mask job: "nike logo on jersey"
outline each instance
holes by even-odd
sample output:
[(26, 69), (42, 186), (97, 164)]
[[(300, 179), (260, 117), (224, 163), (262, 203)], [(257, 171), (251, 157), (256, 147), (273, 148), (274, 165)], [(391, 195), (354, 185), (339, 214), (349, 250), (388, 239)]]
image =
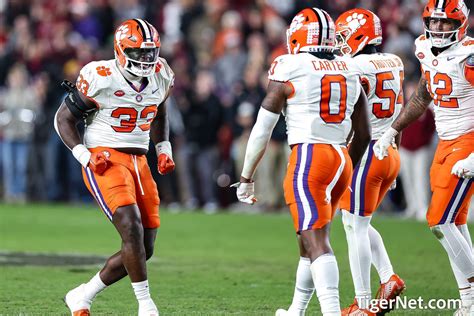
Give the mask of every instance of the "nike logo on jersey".
[(461, 148), (453, 148), (452, 151), (453, 152), (463, 149)]
[(156, 93), (159, 89), (159, 88), (155, 90), (152, 90), (152, 94)]
[(455, 57), (456, 56), (449, 56), (451, 57), (447, 57), (447, 61), (453, 60)]

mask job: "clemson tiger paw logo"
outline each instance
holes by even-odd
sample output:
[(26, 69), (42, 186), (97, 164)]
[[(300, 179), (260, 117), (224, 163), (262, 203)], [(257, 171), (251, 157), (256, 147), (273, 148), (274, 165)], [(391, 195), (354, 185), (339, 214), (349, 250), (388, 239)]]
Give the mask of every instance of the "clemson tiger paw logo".
[(356, 30), (367, 23), (367, 19), (365, 18), (363, 14), (353, 13), (353, 14), (349, 16), (346, 18), (346, 22), (348, 22), (348, 25), (351, 30), (354, 31)]
[(118, 43), (125, 38), (129, 30), (128, 26), (126, 25), (121, 25), (117, 30), (115, 34), (115, 38)]
[(111, 75), (111, 73), (110, 68), (106, 68), (105, 66), (98, 66), (96, 69), (98, 74), (105, 77), (109, 75)]

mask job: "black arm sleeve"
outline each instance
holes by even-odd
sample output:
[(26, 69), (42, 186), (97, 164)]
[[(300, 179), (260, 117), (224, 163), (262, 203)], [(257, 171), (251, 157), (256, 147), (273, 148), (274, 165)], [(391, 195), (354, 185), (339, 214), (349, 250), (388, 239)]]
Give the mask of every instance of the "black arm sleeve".
[(96, 110), (96, 107), (91, 107), (83, 101), (76, 86), (71, 82), (67, 80), (63, 80), (61, 85), (68, 93), (65, 99), (65, 103), (73, 115), (78, 119), (85, 119), (88, 115)]

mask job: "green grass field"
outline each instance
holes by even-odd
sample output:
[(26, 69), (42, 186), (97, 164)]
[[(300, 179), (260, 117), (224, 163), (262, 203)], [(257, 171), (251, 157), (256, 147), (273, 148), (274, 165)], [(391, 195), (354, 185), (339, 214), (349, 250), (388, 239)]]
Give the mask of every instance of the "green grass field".
[[(217, 215), (207, 215), (200, 213), (186, 213), (172, 214), (164, 210), (161, 214), (162, 227), (159, 231), (154, 258), (147, 264), (152, 294), (162, 315), (272, 315), (276, 309), (289, 307), (293, 293), (295, 268), (299, 258), (290, 216), (286, 214), (268, 215), (252, 215), (224, 213)], [(0, 204), (0, 251), (51, 254), (98, 255), (106, 257), (119, 249), (120, 241), (115, 229), (95, 206), (37, 205), (16, 206)], [(423, 223), (375, 216), (374, 225), (382, 234), (396, 271), (404, 278), (407, 284), (406, 296), (413, 298), (420, 296), (426, 300), (434, 298), (457, 298), (456, 284), (445, 252)], [(67, 311), (61, 299), (68, 290), (87, 280), (97, 272), (100, 265), (37, 266), (33, 265), (6, 264), (5, 257), (0, 256), (0, 315), (66, 315)], [(137, 305), (128, 279), (124, 279), (99, 295), (92, 307), (92, 314), (123, 315), (136, 315)], [(336, 217), (332, 229), (332, 244), (339, 263), (341, 303), (343, 307), (351, 303), (354, 295), (347, 254), (347, 246), (340, 217)], [(419, 311), (400, 310), (389, 315), (453, 315), (449, 310)], [(307, 315), (317, 315), (319, 306), (314, 295)], [(377, 289), (378, 277), (373, 273), (373, 294)]]

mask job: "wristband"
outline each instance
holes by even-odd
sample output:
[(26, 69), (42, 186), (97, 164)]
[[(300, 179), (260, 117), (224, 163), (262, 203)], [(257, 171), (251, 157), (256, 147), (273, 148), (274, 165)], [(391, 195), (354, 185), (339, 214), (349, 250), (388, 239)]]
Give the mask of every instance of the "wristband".
[(80, 145), (76, 145), (72, 150), (72, 153), (75, 158), (80, 162), (82, 166), (86, 168), (90, 160), (91, 154), (91, 153), (87, 148), (87, 147), (82, 144), (78, 144)]
[(158, 156), (161, 154), (165, 154), (169, 156), (172, 160), (172, 150), (171, 143), (168, 141), (162, 141), (155, 145), (155, 147), (157, 155)]

